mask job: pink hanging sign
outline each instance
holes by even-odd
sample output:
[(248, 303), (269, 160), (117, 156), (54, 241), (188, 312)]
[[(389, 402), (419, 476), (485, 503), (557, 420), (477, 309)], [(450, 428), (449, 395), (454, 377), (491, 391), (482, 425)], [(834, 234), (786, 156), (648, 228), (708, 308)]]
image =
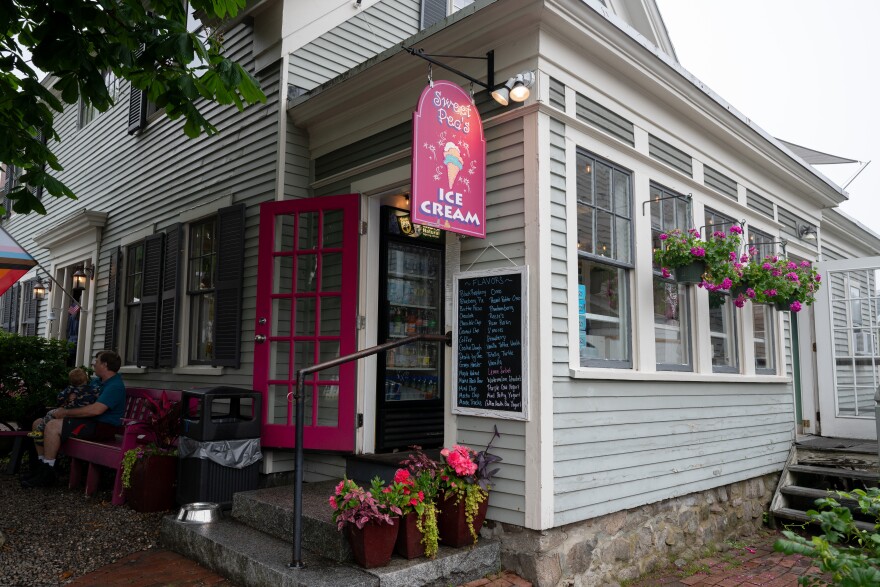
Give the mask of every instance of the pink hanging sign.
[(480, 116), (469, 94), (459, 86), (449, 81), (436, 81), (422, 92), (413, 121), (411, 218), (414, 223), (437, 227), (444, 230), (485, 239), (486, 191), (486, 148)]

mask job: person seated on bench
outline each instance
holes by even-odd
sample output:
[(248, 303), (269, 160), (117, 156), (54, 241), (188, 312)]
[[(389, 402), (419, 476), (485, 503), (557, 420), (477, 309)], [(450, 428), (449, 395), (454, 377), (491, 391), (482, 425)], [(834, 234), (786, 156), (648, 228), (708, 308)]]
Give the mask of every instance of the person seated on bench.
[[(125, 387), (121, 377), (117, 373), (121, 366), (121, 358), (114, 351), (102, 351), (97, 354), (93, 363), (96, 376), (93, 381), (98, 398), (96, 402), (84, 407), (74, 408), (58, 408), (52, 413), (53, 419), (45, 425), (43, 446), (36, 446), (40, 464), (34, 473), (20, 482), (23, 487), (47, 487), (56, 483), (55, 461), (62, 442), (71, 437), (98, 440), (112, 439), (124, 413), (126, 400)], [(41, 418), (33, 423), (34, 429), (42, 422)]]
[[(89, 384), (89, 377), (85, 370), (78, 368), (69, 371), (69, 385), (57, 395), (57, 401), (60, 408), (72, 408), (83, 407), (94, 403), (97, 399), (96, 388)], [(38, 444), (42, 444), (45, 426), (53, 417), (54, 409), (49, 411), (28, 435)]]

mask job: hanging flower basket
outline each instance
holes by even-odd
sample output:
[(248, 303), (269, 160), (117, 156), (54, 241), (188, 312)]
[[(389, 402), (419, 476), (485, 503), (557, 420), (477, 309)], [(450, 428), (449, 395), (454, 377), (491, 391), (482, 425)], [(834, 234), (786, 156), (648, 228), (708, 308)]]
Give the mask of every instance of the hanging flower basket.
[(674, 268), (673, 271), (674, 278), (676, 282), (684, 284), (695, 284), (703, 282), (703, 275), (706, 270), (706, 264), (702, 261), (694, 261), (689, 264)]

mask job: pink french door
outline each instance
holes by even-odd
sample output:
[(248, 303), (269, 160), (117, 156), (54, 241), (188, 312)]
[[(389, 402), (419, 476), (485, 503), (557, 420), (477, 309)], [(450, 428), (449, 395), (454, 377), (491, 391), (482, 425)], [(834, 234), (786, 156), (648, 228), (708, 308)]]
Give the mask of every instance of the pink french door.
[[(358, 280), (359, 194), (350, 194), (261, 204), (254, 357), (254, 389), (264, 393), (264, 405), (262, 442), (264, 446), (290, 448), (295, 446), (295, 403), (296, 371), (356, 351), (356, 324)], [(305, 403), (304, 448), (345, 451), (355, 449), (356, 362), (309, 375), (305, 381)]]

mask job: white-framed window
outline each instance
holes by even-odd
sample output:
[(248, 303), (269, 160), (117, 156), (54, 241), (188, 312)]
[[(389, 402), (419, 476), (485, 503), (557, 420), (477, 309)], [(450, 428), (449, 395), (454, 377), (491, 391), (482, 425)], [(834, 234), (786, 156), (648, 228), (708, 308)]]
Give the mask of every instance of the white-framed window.
[[(737, 338), (737, 321), (736, 308), (730, 295), (722, 291), (708, 292), (709, 302), (709, 315), (710, 339), (712, 350), (712, 366), (714, 372), (739, 372), (739, 364)], [(704, 234), (708, 236), (717, 231), (727, 232), (729, 228), (737, 223), (734, 219), (711, 209), (707, 207), (704, 212)]]
[(218, 243), (217, 232), (217, 215), (190, 223), (188, 230), (187, 279), (186, 294), (188, 299), (189, 319), (187, 338), (189, 349), (188, 363), (196, 365), (211, 363), (214, 357), (214, 327), (216, 306), (215, 287), (217, 268)]
[[(662, 277), (656, 266), (653, 277), (653, 294), (655, 349), (657, 369), (667, 371), (693, 371), (689, 302), (692, 288)], [(680, 194), (653, 183), (650, 187), (652, 246), (655, 250), (661, 246), (659, 234), (677, 228), (685, 230), (691, 226), (691, 213), (689, 201)]]
[[(80, 98), (79, 107), (79, 129), (84, 128), (102, 113), (91, 104), (87, 104)], [(121, 81), (112, 71), (108, 70), (103, 73), (104, 80), (111, 100), (114, 104), (119, 96)]]
[(632, 368), (632, 335), (629, 282), (633, 267), (632, 200), (632, 172), (609, 162), (602, 160), (579, 148), (577, 152), (577, 197), (578, 313), (580, 366), (586, 367)]
[(769, 234), (752, 227), (748, 227), (748, 246), (757, 249), (757, 256), (759, 260), (765, 257), (774, 255), (776, 252), (776, 247), (778, 243), (778, 239), (776, 239)]
[(772, 308), (764, 304), (752, 304), (753, 332), (753, 340), (755, 360), (755, 372), (761, 374), (776, 374), (775, 357), (775, 343)]

